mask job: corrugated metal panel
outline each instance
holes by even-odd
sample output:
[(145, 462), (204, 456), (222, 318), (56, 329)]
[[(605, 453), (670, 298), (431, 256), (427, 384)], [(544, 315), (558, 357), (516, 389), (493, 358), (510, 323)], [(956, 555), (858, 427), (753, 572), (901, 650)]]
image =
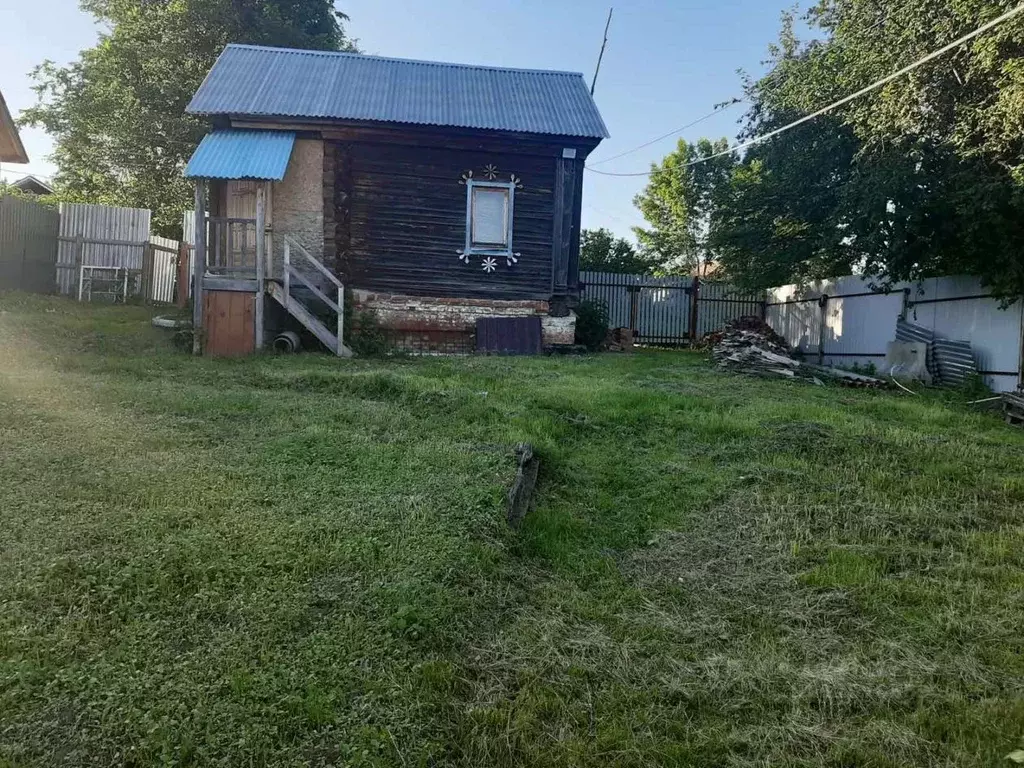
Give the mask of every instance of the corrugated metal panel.
[(295, 140), (295, 133), (286, 131), (224, 130), (211, 133), (205, 136), (189, 161), (184, 176), (191, 178), (241, 179), (280, 180), (284, 178)]
[(476, 325), (476, 347), (478, 352), (504, 354), (539, 354), (542, 349), (542, 329), (540, 317), (491, 317), (478, 319)]
[(934, 338), (934, 334), (931, 330), (902, 320), (898, 320), (896, 328), (896, 340), (901, 341), (930, 343)]
[(221, 54), (186, 110), (193, 114), (217, 114), (347, 119), (499, 130), (605, 139), (609, 134), (581, 74), (535, 70), (508, 69), (374, 57), (357, 54), (229, 45)]
[(54, 266), (57, 249), (57, 237), (59, 214), (54, 210), (36, 203), (9, 197), (0, 197), (0, 289), (8, 290), (12, 289), (43, 293), (52, 293), (54, 289)]
[(962, 384), (966, 377), (976, 373), (977, 369), (970, 343), (965, 341), (960, 341), (941, 339), (935, 339), (932, 343), (932, 356), (936, 370), (936, 375), (943, 384), (950, 385)]
[(153, 249), (153, 263), (152, 282), (150, 288), (150, 297), (152, 301), (160, 303), (169, 303), (173, 301), (177, 274), (177, 262), (180, 245), (179, 241), (155, 236), (151, 236), (149, 240), (151, 244), (162, 247)]

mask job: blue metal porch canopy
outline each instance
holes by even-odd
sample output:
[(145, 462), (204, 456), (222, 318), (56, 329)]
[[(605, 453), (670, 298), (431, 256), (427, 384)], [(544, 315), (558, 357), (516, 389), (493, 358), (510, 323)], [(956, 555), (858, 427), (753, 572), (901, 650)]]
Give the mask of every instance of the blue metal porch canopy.
[(188, 178), (280, 180), (284, 177), (296, 137), (294, 132), (257, 130), (218, 130), (205, 136), (189, 161), (184, 174)]

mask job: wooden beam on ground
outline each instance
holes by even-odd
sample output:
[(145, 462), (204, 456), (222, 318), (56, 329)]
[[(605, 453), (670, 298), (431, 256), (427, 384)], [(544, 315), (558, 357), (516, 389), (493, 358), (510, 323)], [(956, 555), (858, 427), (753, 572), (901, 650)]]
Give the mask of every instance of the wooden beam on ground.
[(535, 456), (532, 445), (528, 443), (522, 443), (516, 446), (517, 471), (515, 479), (507, 495), (507, 520), (509, 525), (514, 528), (518, 528), (531, 506), (539, 472), (539, 459)]

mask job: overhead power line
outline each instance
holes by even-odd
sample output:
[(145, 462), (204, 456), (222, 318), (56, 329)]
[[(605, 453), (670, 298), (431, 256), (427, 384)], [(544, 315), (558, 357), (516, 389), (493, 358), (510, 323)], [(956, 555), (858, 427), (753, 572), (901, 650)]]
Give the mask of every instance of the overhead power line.
[(39, 171), (27, 171), (15, 170), (3, 167), (0, 167), (0, 174), (7, 175), (11, 175), (25, 177), (32, 176), (41, 180), (47, 180), (51, 177), (49, 174), (45, 174)]
[(591, 204), (587, 203), (582, 206), (594, 212), (607, 217), (613, 220), (621, 223), (627, 226), (632, 226), (632, 224), (621, 217)]
[[(819, 117), (868, 93), (935, 59), (1012, 18), (1024, 11), (1023, 3), (969, 33), (927, 55), (911, 64), (831, 104), (786, 125), (762, 135), (732, 146), (727, 149), (678, 167), (683, 168), (695, 166), (719, 157), (739, 151), (763, 142)], [(639, 177), (652, 175), (657, 169), (643, 172), (629, 173), (618, 173), (602, 171), (586, 166), (587, 170), (602, 175), (621, 177)]]
[(633, 148), (611, 157), (596, 161), (592, 165), (606, 163), (633, 153), (665, 139), (680, 133), (704, 121), (742, 101), (740, 98), (734, 98), (727, 102), (721, 104), (712, 111), (705, 115), (691, 122)]

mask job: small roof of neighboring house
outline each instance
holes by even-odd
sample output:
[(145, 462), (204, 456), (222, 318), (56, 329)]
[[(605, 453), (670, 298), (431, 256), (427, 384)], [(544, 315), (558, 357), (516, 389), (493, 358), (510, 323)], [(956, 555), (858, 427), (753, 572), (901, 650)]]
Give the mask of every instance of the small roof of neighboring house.
[(610, 136), (581, 73), (501, 68), (387, 58), (348, 53), (287, 49), (231, 44), (222, 52), (188, 106), (190, 114), (354, 120), (495, 130), (603, 139)]
[(184, 175), (190, 178), (281, 180), (285, 174), (296, 136), (295, 132), (256, 130), (217, 130), (205, 136), (188, 163)]
[(0, 162), (27, 163), (28, 158), (14, 122), (3, 98), (0, 92)]
[(53, 188), (48, 184), (37, 177), (32, 175), (28, 175), (12, 183), (12, 186), (26, 193), (40, 195), (48, 195), (53, 193)]

